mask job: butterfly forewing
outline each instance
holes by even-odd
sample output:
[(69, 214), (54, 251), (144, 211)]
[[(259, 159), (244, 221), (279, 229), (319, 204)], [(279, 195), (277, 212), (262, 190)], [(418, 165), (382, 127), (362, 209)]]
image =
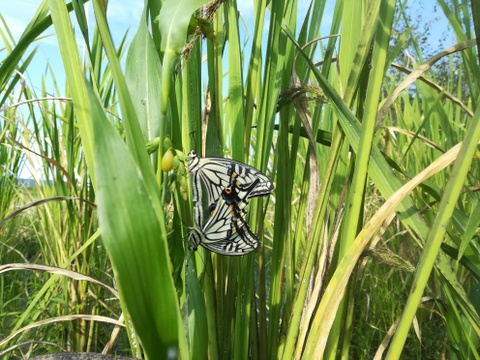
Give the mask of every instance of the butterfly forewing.
[[(188, 156), (188, 167), (192, 177), (193, 201), (199, 201), (201, 197), (201, 191), (200, 178), (207, 191), (209, 205), (210, 204), (216, 203), (224, 189), (235, 186), (241, 194), (242, 191), (248, 198), (270, 194), (273, 189), (273, 185), (266, 175), (254, 168), (248, 165), (234, 160), (222, 158), (199, 158), (196, 152), (193, 149)], [(256, 186), (250, 189), (251, 184), (256, 181)], [(247, 188), (251, 190), (246, 191)]]
[(224, 189), (230, 186), (230, 182), (232, 181), (231, 176), (224, 172), (222, 165), (217, 164), (213, 163), (209, 163), (204, 165), (198, 173), (194, 176), (201, 179), (207, 191), (208, 203), (211, 204), (216, 202), (219, 198), (223, 190)]

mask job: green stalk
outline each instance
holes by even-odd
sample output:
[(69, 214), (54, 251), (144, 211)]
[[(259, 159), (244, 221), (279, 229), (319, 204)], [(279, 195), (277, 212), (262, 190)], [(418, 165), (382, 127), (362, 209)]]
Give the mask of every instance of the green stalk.
[[(378, 22), (371, 21), (366, 23), (365, 41), (361, 41), (361, 48), (366, 49), (375, 32), (376, 36), (372, 60), (372, 70), (368, 79), (368, 85), (364, 109), (359, 149), (355, 158), (355, 167), (347, 201), (344, 223), (342, 229), (342, 239), (340, 243), (339, 256), (341, 258), (354, 240), (357, 234), (358, 226), (362, 224), (361, 215), (364, 202), (368, 165), (370, 159), (375, 130), (378, 106), (385, 70), (384, 66), (387, 56), (387, 51), (389, 47), (390, 35), (393, 20), (396, 1), (371, 1), (367, 19), (378, 19)], [(340, 306), (346, 313), (346, 320), (338, 319), (343, 329), (348, 329), (347, 334), (351, 334), (353, 303), (353, 298), (345, 298)], [(348, 338), (343, 343), (342, 351), (343, 357), (348, 357), (350, 339), (344, 332), (343, 336)], [(335, 358), (336, 351), (334, 350), (330, 353), (330, 357)], [(364, 65), (365, 61), (361, 61), (359, 65)]]
[(225, 132), (231, 136), (231, 144), (232, 158), (242, 161), (248, 160), (248, 148), (245, 148), (244, 140), (243, 136), (236, 134), (243, 134), (245, 130), (244, 123), (244, 104), (243, 71), (242, 67), (244, 62), (240, 45), (240, 37), (238, 25), (238, 13), (236, 0), (225, 2), (225, 11), (228, 39), (228, 100), (225, 111), (226, 117), (226, 121)]

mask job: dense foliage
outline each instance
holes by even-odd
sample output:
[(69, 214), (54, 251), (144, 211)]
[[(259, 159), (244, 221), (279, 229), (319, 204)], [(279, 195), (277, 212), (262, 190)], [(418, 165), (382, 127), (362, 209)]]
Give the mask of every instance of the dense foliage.
[[(0, 74), (0, 358), (22, 358), (61, 350), (102, 352), (149, 358), (274, 359), (390, 358), (449, 359), (479, 358), (480, 312), (479, 264), (480, 186), (480, 66), (476, 38), (480, 28), (480, 11), (473, 2), (437, 0), (439, 15), (447, 20), (457, 41), (433, 50), (426, 45), (432, 32), (421, 31), (411, 13), (413, 2), (389, 0), (313, 0), (303, 12), (304, 1), (254, 1), (252, 20), (241, 18), (236, 1), (148, 0), (133, 35), (114, 42), (105, 2), (44, 0), (18, 40), (10, 33), (8, 21), (0, 17), (3, 46)], [(205, 156), (227, 157), (248, 163), (265, 173), (276, 185), (270, 197), (250, 199), (246, 219), (261, 241), (260, 249), (245, 257), (225, 257), (204, 250), (190, 251), (187, 239), (193, 216), (185, 154), (193, 148)], [(41, 84), (25, 82), (39, 49), (31, 46), (54, 27), (64, 69), (48, 67)], [(37, 186), (27, 187), (17, 181), (29, 169)]]

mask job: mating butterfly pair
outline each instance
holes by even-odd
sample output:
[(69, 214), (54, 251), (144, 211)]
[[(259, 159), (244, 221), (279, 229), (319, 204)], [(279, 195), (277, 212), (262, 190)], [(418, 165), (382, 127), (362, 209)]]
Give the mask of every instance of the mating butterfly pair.
[[(190, 173), (194, 206), (194, 218), (195, 226), (190, 233), (191, 249), (196, 250), (199, 244), (211, 251), (224, 255), (245, 255), (255, 250), (259, 244), (259, 239), (251, 230), (244, 218), (246, 211), (247, 199), (252, 197), (270, 194), (273, 189), (273, 185), (266, 175), (251, 166), (233, 160), (222, 158), (199, 158), (194, 149), (188, 154), (188, 169)], [(202, 186), (206, 187), (209, 215), (207, 221), (203, 223)]]

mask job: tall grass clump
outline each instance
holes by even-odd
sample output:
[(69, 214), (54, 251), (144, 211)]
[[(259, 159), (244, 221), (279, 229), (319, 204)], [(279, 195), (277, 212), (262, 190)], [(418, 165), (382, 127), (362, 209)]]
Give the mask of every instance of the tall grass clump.
[[(478, 106), (480, 71), (476, 38), (478, 11), (458, 1), (437, 3), (458, 41), (425, 59), (417, 30), (408, 21), (409, 1), (311, 1), (305, 11), (303, 1), (255, 1), (252, 20), (241, 18), (236, 1), (147, 1), (131, 36), (114, 37), (110, 15), (104, 2), (94, 0), (88, 3), (44, 0), (17, 43), (4, 34), (6, 50), (0, 69), (0, 86), (7, 95), (19, 90), (19, 74), (27, 72), (35, 54), (26, 51), (47, 29), (54, 28), (66, 76), (66, 91), (57, 82), (59, 69), (49, 69), (39, 91), (23, 86), (20, 97), (5, 96), (0, 106), (5, 119), (0, 124), (0, 156), (6, 159), (2, 179), (1, 254), (9, 253), (0, 264), (2, 298), (0, 355), (15, 358), (28, 351), (32, 355), (63, 349), (121, 354), (147, 358), (281, 359), (386, 358), (477, 358), (480, 327), (478, 229), (480, 224), (479, 179), (480, 110)], [(191, 253), (187, 239), (194, 218), (184, 155), (194, 148), (204, 156), (227, 157), (251, 164), (271, 178), (276, 187), (269, 197), (251, 199), (245, 219), (261, 241), (260, 249), (244, 257), (221, 256), (202, 249)], [(23, 158), (42, 164), (33, 175), (39, 181), (33, 190), (19, 189), (14, 179), (19, 176)], [(29, 254), (14, 230), (18, 227), (29, 228)], [(46, 90), (47, 83), (55, 84), (55, 96)], [(89, 21), (86, 9), (95, 17), (95, 27)]]

